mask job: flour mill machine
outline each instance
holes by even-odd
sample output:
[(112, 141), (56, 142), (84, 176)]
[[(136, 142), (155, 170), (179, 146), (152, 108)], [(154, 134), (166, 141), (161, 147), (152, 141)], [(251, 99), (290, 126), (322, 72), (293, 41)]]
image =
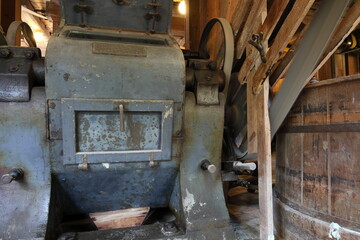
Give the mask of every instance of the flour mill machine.
[[(49, 42), (45, 58), (42, 58), (28, 26), (20, 22), (13, 23), (6, 36), (1, 38), (0, 55), (0, 205), (1, 209), (0, 230), (0, 239), (235, 239), (225, 202), (221, 174), (221, 160), (224, 126), (225, 103), (233, 57), (233, 36), (229, 24), (222, 19), (214, 19), (207, 26), (199, 52), (192, 58), (182, 52), (173, 37), (169, 34), (172, 6), (172, 0), (61, 0), (62, 23)], [(95, 231), (66, 228), (66, 220), (92, 213), (134, 208), (149, 207), (154, 216), (159, 209), (167, 216), (164, 220), (149, 221), (137, 227)], [(205, 45), (208, 33), (215, 23), (219, 23), (224, 30), (225, 42), (223, 68), (209, 60)], [(20, 27), (30, 47), (14, 47), (14, 34)]]

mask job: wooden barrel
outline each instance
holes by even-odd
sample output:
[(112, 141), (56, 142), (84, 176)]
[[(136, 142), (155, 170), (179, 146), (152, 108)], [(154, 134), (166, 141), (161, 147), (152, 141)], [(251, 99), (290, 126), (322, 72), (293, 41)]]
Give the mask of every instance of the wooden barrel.
[(360, 74), (347, 77), (320, 82), (307, 87), (303, 91), (287, 117), (282, 128), (277, 135), (277, 146), (276, 181), (274, 204), (276, 236), (280, 239), (355, 239), (360, 239)]

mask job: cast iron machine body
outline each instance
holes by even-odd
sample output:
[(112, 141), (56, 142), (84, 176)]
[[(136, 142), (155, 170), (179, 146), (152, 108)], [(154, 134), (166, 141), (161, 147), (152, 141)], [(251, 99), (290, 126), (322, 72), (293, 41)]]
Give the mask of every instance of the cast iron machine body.
[[(11, 64), (6, 68), (1, 68), (0, 87), (2, 99), (0, 106), (0, 167), (2, 178), (0, 205), (5, 212), (0, 222), (0, 239), (55, 239), (67, 232), (60, 227), (64, 218), (75, 215), (148, 206), (153, 209), (168, 207), (175, 217), (171, 222), (153, 224), (132, 228), (90, 232), (77, 232), (70, 236), (75, 239), (234, 239), (223, 195), (220, 164), (224, 117), (225, 95), (218, 91), (224, 83), (222, 71), (216, 69), (205, 60), (192, 60), (192, 71), (187, 81), (184, 57), (176, 42), (168, 32), (171, 20), (172, 0), (105, 1), (101, 0), (62, 0), (63, 22), (48, 44), (45, 60), (45, 85), (38, 79), (37, 60), (41, 59), (37, 48), (0, 47), (6, 53), (9, 49), (13, 54), (5, 54), (0, 61)], [(25, 52), (30, 50), (34, 53), (30, 58)], [(24, 71), (20, 77), (14, 73)]]

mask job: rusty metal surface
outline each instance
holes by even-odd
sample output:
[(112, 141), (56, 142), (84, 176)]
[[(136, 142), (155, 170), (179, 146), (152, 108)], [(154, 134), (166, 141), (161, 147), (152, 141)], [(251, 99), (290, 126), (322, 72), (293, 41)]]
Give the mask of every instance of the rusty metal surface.
[(93, 53), (98, 54), (105, 54), (121, 56), (147, 57), (147, 53), (145, 48), (140, 46), (127, 44), (127, 45), (122, 44), (106, 43), (93, 43), (92, 48)]
[[(180, 209), (177, 210), (177, 215), (183, 215), (185, 227), (187, 232), (198, 231), (203, 231), (204, 239), (214, 239), (210, 232), (212, 228), (222, 229), (223, 233), (223, 239), (235, 239), (234, 232), (229, 226), (229, 217), (224, 198), (222, 184), (220, 168), (221, 168), (221, 151), (224, 120), (224, 109), (225, 99), (223, 94), (219, 94), (220, 105), (214, 105), (206, 106), (196, 105), (195, 98), (191, 92), (186, 95), (185, 110), (184, 143), (182, 161), (180, 165), (180, 185), (181, 200)], [(215, 173), (201, 170), (201, 163), (205, 158), (218, 169)]]
[(130, 164), (120, 163), (88, 164), (90, 168), (86, 171), (78, 170), (77, 166), (69, 166), (62, 170), (58, 169), (59, 173), (54, 173), (55, 185), (53, 186), (58, 192), (58, 200), (62, 208), (62, 214), (69, 215), (83, 213), (99, 212), (139, 207), (149, 206), (153, 208), (167, 207), (169, 202), (173, 187), (175, 182), (178, 166), (172, 162), (162, 162), (156, 167), (151, 167), (148, 162)]
[[(139, 30), (146, 31), (154, 30), (158, 32), (164, 33), (168, 32), (171, 22), (172, 0), (157, 0), (156, 3), (160, 5), (155, 10), (152, 4), (153, 0), (127, 0), (128, 4), (116, 4), (120, 1), (104, 0), (62, 0), (62, 15), (65, 19), (66, 23), (70, 25), (81, 25), (114, 28)], [(83, 6), (84, 10), (75, 12), (74, 9), (74, 5)], [(153, 14), (156, 19), (154, 26), (152, 17), (148, 14)]]
[(50, 140), (61, 140), (62, 138), (62, 130), (61, 111), (61, 101), (59, 100), (49, 100), (47, 101), (48, 119), (48, 136)]
[[(75, 30), (84, 31), (84, 29), (73, 26), (65, 26), (59, 33), (59, 37), (54, 37), (49, 41), (47, 54), (46, 69), (47, 86), (46, 93), (49, 99), (70, 98), (88, 98), (127, 99), (158, 100), (172, 100), (175, 102), (183, 102), (185, 86), (185, 63), (182, 53), (174, 39), (168, 35), (162, 34), (155, 34), (150, 37), (144, 33), (130, 33), (107, 30), (93, 29), (89, 29), (86, 31), (104, 35), (116, 35), (120, 39), (110, 40), (73, 39), (66, 36), (69, 30)], [(121, 56), (102, 54), (92, 54), (92, 44), (96, 42), (109, 42), (126, 45), (129, 44), (127, 40), (122, 40), (130, 37), (138, 39), (143, 39), (145, 43), (137, 41), (131, 44), (146, 49), (147, 57)], [(150, 43), (146, 43), (147, 39), (152, 39), (154, 38), (165, 41), (168, 45), (162, 45)]]
[(218, 105), (219, 103), (219, 99), (218, 95), (219, 91), (219, 79), (224, 78), (223, 74), (224, 73), (220, 71), (202, 70), (196, 70), (195, 72), (196, 86), (196, 100), (197, 104), (204, 105)]
[[(81, 163), (85, 155), (90, 163), (105, 163), (158, 160), (171, 160), (171, 143), (173, 120), (173, 101), (141, 101), (117, 99), (106, 100), (98, 99), (62, 99), (62, 118), (64, 146), (64, 164), (70, 164)], [(124, 131), (121, 132), (119, 108), (122, 104), (124, 108)]]
[(150, 113), (143, 113), (137, 112), (131, 113), (127, 113), (124, 120), (124, 131), (121, 131), (119, 115), (117, 112), (78, 112), (75, 117), (76, 125), (76, 135), (78, 136), (76, 152), (97, 152), (120, 151), (158, 150), (161, 148), (161, 112)]
[(48, 159), (48, 147), (46, 139), (45, 93), (44, 88), (34, 88), (32, 92), (32, 98), (30, 102), (16, 103), (0, 103), (0, 174), (4, 176), (11, 168), (16, 167), (23, 169), (24, 173), (23, 179), (18, 181), (12, 181), (10, 184), (0, 185), (0, 206), (1, 210), (0, 231), (0, 239), (29, 239), (44, 238), (47, 224), (49, 203), (50, 199), (50, 168)]
[[(39, 77), (39, 75), (34, 74), (34, 70), (33, 61), (41, 58), (41, 54), (39, 49), (35, 48), (17, 47), (1, 46), (0, 49), (0, 101), (15, 101), (19, 102), (24, 101), (29, 101), (31, 96), (31, 90), (32, 86), (36, 84), (36, 77)], [(41, 66), (37, 66), (36, 69), (37, 70), (41, 69)], [(40, 71), (36, 71), (37, 73)]]
[[(229, 217), (223, 195), (220, 164), (223, 129), (225, 97), (219, 93), (219, 101), (210, 106), (196, 105), (194, 93), (189, 93), (185, 104), (185, 62), (181, 51), (170, 35), (140, 33), (87, 28), (65, 25), (49, 43), (46, 64), (46, 92), (49, 117), (50, 158), (52, 163), (53, 187), (51, 229), (56, 229), (63, 216), (147, 206), (151, 208), (169, 207), (175, 212), (177, 232), (158, 225), (144, 226), (134, 229), (103, 231), (75, 234), (80, 239), (235, 239), (234, 233), (229, 224)], [(94, 12), (87, 12), (88, 4), (99, 3), (86, 1), (76, 2), (79, 13), (83, 16), (82, 22), (86, 24), (91, 16), (101, 9), (93, 7)], [(214, 78), (214, 93), (218, 99), (218, 80)], [(204, 170), (200, 167), (206, 158), (208, 163)], [(151, 1), (151, 7), (157, 6), (158, 1)], [(152, 18), (156, 30), (158, 22)], [(71, 31), (77, 31), (77, 36), (71, 35)], [(127, 7), (120, 4), (114, 7)], [(66, 0), (67, 7), (72, 5)], [(152, 17), (158, 15), (155, 10)]]
[(181, 51), (170, 35), (162, 34), (128, 33), (121, 31), (66, 26), (49, 42), (46, 65), (46, 89), (49, 118), (50, 159), (52, 166), (53, 180), (52, 213), (50, 234), (57, 235), (57, 227), (61, 222), (63, 216), (148, 206), (152, 208), (161, 208), (169, 206), (181, 159), (183, 136), (182, 132), (183, 124), (185, 81), (185, 64)]

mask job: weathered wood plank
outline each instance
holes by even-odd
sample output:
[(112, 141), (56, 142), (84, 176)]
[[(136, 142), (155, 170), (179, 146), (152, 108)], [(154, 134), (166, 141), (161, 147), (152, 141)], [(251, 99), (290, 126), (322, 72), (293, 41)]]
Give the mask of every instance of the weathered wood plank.
[(60, 13), (60, 7), (59, 3), (53, 0), (51, 1), (47, 1), (46, 4), (46, 12), (47, 16), (50, 16), (53, 22), (53, 33), (57, 29), (59, 25), (61, 20)]
[(113, 229), (129, 227), (140, 226), (144, 220), (150, 208), (148, 207), (143, 207), (141, 208), (136, 208), (120, 210), (110, 211), (106, 212), (90, 213), (89, 215), (92, 219), (99, 230)]
[[(4, 0), (6, 1), (2, 1), (2, 6), (0, 14), (0, 18), (1, 18), (0, 22), (4, 32), (7, 33), (8, 28), (13, 21), (20, 21), (21, 19), (21, 1), (19, 0), (14, 0), (10, 1), (8, 0)], [(16, 41), (16, 45), (20, 47), (20, 33), (18, 33), (17, 36)]]
[(259, 19), (261, 12), (263, 1), (252, 1), (251, 4), (252, 4), (249, 10), (249, 13), (246, 19), (242, 29), (241, 33), (238, 33), (239, 38), (236, 42), (236, 49), (235, 58), (240, 59), (245, 49), (248, 40), (251, 39), (251, 36), (253, 32), (253, 27), (255, 22)]
[[(277, 195), (282, 202), (290, 208), (286, 211), (276, 220), (278, 232), (282, 233), (287, 232), (296, 235), (295, 239), (323, 239), (327, 234), (329, 224), (336, 221), (341, 227), (341, 239), (359, 239), (360, 213), (354, 209), (359, 209), (360, 199), (360, 190), (357, 184), (360, 180), (358, 159), (359, 151), (358, 144), (360, 140), (359, 131), (360, 114), (359, 97), (360, 82), (358, 76), (349, 76), (327, 81), (316, 83), (304, 89), (287, 118), (285, 124), (285, 130), (277, 135), (277, 169), (285, 176), (285, 180), (280, 177), (276, 187)], [(293, 174), (288, 175), (284, 173), (291, 173), (303, 156), (302, 181), (292, 181)], [(317, 221), (324, 221), (321, 225), (317, 226), (307, 220), (315, 216)], [(291, 132), (287, 131), (292, 127), (302, 127), (306, 131)], [(295, 115), (304, 120), (293, 122), (292, 119)], [(291, 209), (299, 211), (297, 216), (291, 216)], [(304, 189), (293, 196), (293, 191), (302, 187)], [(303, 145), (302, 149), (297, 147), (301, 138)], [(302, 193), (303, 201), (299, 204), (299, 197)], [(356, 126), (356, 128), (344, 128), (344, 126)], [(292, 239), (287, 236), (281, 235), (285, 239)], [(312, 127), (312, 132), (306, 129)], [(291, 146), (296, 146), (292, 151)], [(346, 230), (347, 227), (354, 231)], [(292, 188), (288, 186), (295, 184)], [(278, 209), (277, 214), (282, 211)]]
[(257, 133), (258, 137), (258, 143), (257, 147), (258, 157), (258, 179), (259, 195), (260, 223), (260, 239), (263, 240), (273, 239), (273, 215), (272, 182), (272, 173), (271, 150), (271, 142), (270, 125), (268, 107), (268, 103), (269, 83), (267, 79), (264, 83), (263, 88), (257, 99), (256, 105), (258, 113), (258, 129)]
[(226, 17), (227, 20), (229, 20), (233, 30), (234, 34), (235, 43), (237, 43), (241, 34), (242, 33), (247, 19), (250, 13), (250, 10), (253, 5), (253, 1), (251, 0), (244, 0), (240, 1), (236, 0), (231, 0), (229, 4), (228, 11)]
[[(270, 66), (270, 62), (272, 62), (271, 65), (277, 61), (279, 56), (278, 52), (283, 50), (291, 39), (300, 24), (302, 19), (304, 18), (312, 4), (315, 0), (309, 0), (305, 1), (299, 1), (295, 2), (293, 7), (283, 24), (283, 26), (278, 33), (271, 47), (267, 53), (267, 61), (265, 64), (261, 64), (258, 70), (255, 68), (250, 68), (250, 71), (247, 75), (246, 79), (251, 79), (251, 81), (247, 81), (247, 111), (248, 133), (248, 151), (252, 152), (256, 151), (257, 147), (257, 142), (256, 129), (258, 124), (255, 110), (254, 105), (254, 99), (255, 97), (253, 89), (257, 89), (258, 86), (262, 80), (262, 77), (259, 78), (259, 71), (263, 71), (268, 68), (265, 66)], [(274, 56), (270, 60), (269, 56)], [(285, 30), (282, 30), (284, 26)], [(274, 48), (277, 49), (275, 52)], [(260, 61), (258, 57), (258, 62)], [(265, 77), (265, 71), (264, 74)]]
[(255, 82), (253, 92), (257, 93), (261, 87), (261, 83), (263, 82), (266, 77), (267, 73), (277, 61), (279, 58), (279, 52), (283, 51), (293, 36), (315, 0), (304, 0), (302, 1), (295, 1), (294, 5), (278, 33), (271, 47), (266, 55), (267, 62), (259, 67), (253, 79)]
[(186, 15), (185, 20), (185, 47), (186, 49), (190, 49), (190, 14), (189, 12), (190, 0), (185, 0), (185, 3), (187, 7)]
[(201, 35), (202, 32), (206, 24), (206, 15), (207, 9), (206, 0), (191, 0), (191, 3), (188, 10), (189, 12), (189, 21), (193, 24), (190, 24), (189, 28), (190, 50), (195, 51), (197, 51), (199, 46)]
[(279, 89), (280, 85), (276, 86), (274, 85), (281, 84), (279, 80), (285, 75), (289, 68), (292, 62), (294, 56), (297, 50), (300, 45), (302, 40), (305, 33), (309, 27), (311, 22), (319, 7), (319, 2), (315, 1), (308, 13), (303, 20), (301, 25), (299, 27), (293, 38), (295, 38), (295, 42), (292, 45), (289, 50), (282, 59), (279, 59), (279, 62), (275, 69), (271, 74), (269, 78), (271, 88), (278, 89)]
[[(247, 89), (247, 121), (248, 143), (248, 152), (253, 153), (257, 152), (257, 130), (258, 120), (256, 104), (256, 96), (252, 94), (252, 81), (246, 85)], [(256, 49), (252, 46), (249, 43), (246, 48), (246, 55), (248, 60), (258, 54)], [(253, 30), (259, 29), (263, 23), (261, 19), (257, 19), (257, 21), (253, 23)], [(261, 62), (260, 58), (258, 58), (253, 65), (259, 65)], [(261, 11), (266, 11), (266, 5), (262, 5)], [(247, 68), (246, 61), (245, 61), (241, 69)], [(267, 42), (263, 47), (267, 48)], [(250, 71), (253, 69), (251, 66)], [(250, 61), (247, 62), (250, 63)]]
[[(281, 16), (289, 1), (287, 0), (280, 0), (273, 3), (266, 18), (264, 22), (259, 29), (254, 29), (253, 33), (257, 33), (261, 32), (263, 33), (263, 37), (265, 52), (267, 51), (267, 42), (270, 37), (270, 36)], [(254, 49), (252, 49), (251, 54), (247, 56), (245, 61), (238, 75), (238, 78), (241, 83), (244, 82), (251, 69), (255, 64), (255, 62), (259, 62), (260, 55), (258, 51)], [(250, 40), (251, 38), (247, 39)]]
[(291, 46), (289, 50), (286, 54), (280, 61), (280, 62), (269, 78), (270, 84), (270, 86), (273, 86), (278, 83), (279, 79), (283, 77), (289, 68), (292, 62), (294, 56), (297, 50), (301, 43), (301, 41), (304, 35), (310, 24), (306, 24), (296, 35), (296, 42)]
[(280, 90), (273, 99), (270, 109), (270, 116), (272, 137), (276, 133), (300, 93), (311, 73), (322, 53), (330, 37), (331, 37), (347, 8), (350, 0), (345, 0), (341, 1), (331, 1), (328, 3), (323, 2), (311, 25), (305, 35), (303, 41), (298, 51), (294, 58), (293, 63), (288, 72), (286, 79), (282, 85)]
[(360, 23), (360, 0), (354, 0), (352, 5), (347, 11), (344, 17), (336, 29), (323, 52), (323, 54), (319, 61), (317, 65), (314, 69), (308, 80), (310, 80), (311, 76), (315, 74), (328, 60), (342, 43), (345, 39)]

